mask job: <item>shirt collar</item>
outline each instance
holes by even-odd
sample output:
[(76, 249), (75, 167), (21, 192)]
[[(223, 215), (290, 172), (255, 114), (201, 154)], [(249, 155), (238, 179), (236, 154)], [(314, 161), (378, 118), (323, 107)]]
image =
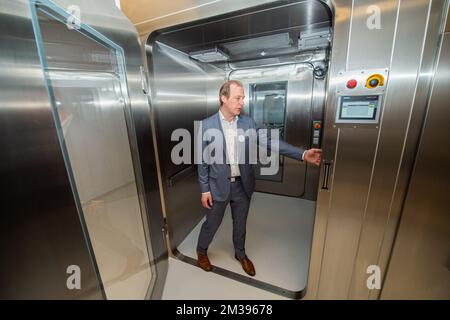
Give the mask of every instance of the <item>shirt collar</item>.
[(222, 112), (221, 112), (219, 108), (219, 114), (222, 121), (227, 121), (225, 122), (233, 123), (233, 122), (238, 120), (239, 116), (235, 116), (233, 120), (232, 121), (228, 121), (224, 116)]

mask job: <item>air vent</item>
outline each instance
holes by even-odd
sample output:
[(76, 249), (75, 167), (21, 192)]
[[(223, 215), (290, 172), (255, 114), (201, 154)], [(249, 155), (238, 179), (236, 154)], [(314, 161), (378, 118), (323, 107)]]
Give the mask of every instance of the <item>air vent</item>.
[(257, 56), (264, 56), (267, 54), (271, 54), (281, 49), (286, 49), (292, 47), (292, 42), (289, 36), (289, 33), (280, 33), (282, 34), (277, 34), (236, 41), (220, 44), (225, 48), (226, 48), (233, 58), (237, 56), (243, 55), (254, 54), (258, 53)]
[(328, 47), (331, 41), (331, 29), (327, 27), (328, 28), (323, 28), (310, 30), (301, 32), (300, 35), (298, 44), (299, 50), (303, 51), (304, 50), (316, 49)]
[(229, 58), (229, 56), (217, 48), (213, 48), (213, 49), (204, 50), (200, 51), (197, 51), (189, 53), (189, 56), (194, 59), (203, 62), (211, 63), (212, 62), (216, 62), (227, 61)]

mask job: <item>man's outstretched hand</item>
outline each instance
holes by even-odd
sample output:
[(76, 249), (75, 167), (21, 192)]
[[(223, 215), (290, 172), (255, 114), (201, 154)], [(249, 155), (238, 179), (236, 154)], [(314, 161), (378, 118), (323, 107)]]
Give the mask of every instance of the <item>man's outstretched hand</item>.
[(304, 155), (304, 160), (309, 163), (319, 166), (321, 161), (321, 156), (322, 150), (320, 149), (316, 149), (312, 148), (312, 149), (307, 150)]

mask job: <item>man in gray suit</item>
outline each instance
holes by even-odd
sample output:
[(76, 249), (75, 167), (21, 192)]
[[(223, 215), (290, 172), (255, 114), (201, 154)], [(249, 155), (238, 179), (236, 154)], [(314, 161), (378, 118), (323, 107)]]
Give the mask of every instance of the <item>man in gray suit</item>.
[[(245, 272), (251, 276), (255, 275), (254, 265), (246, 255), (245, 250), (246, 222), (251, 199), (255, 186), (255, 176), (253, 166), (246, 154), (243, 162), (236, 144), (245, 143), (245, 150), (248, 150), (251, 139), (245, 138), (241, 134), (238, 138), (238, 132), (253, 130), (257, 131), (256, 124), (252, 118), (241, 114), (244, 104), (244, 90), (241, 82), (232, 79), (223, 84), (219, 92), (220, 108), (217, 113), (202, 121), (201, 133), (202, 143), (202, 161), (198, 166), (198, 172), (201, 191), (201, 202), (206, 211), (206, 221), (202, 224), (197, 246), (198, 264), (204, 271), (211, 271), (212, 267), (207, 255), (207, 250), (222, 220), (226, 208), (229, 202), (231, 208), (233, 223), (233, 241), (235, 252), (235, 258), (239, 260)], [(304, 150), (286, 143), (280, 140), (276, 152), (284, 156), (318, 165), (320, 161), (321, 149)], [(208, 130), (220, 130), (223, 136), (224, 157), (227, 161), (212, 163), (203, 158), (204, 151), (212, 141), (203, 138), (208, 135)], [(263, 142), (258, 139), (258, 143), (263, 143), (270, 147), (270, 137)]]

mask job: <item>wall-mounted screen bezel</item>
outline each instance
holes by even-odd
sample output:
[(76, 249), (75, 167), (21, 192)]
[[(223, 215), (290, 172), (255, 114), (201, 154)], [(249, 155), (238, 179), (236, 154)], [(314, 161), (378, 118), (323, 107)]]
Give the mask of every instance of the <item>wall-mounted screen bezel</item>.
[[(335, 123), (341, 123), (364, 124), (378, 124), (381, 111), (381, 107), (382, 95), (340, 95), (338, 101), (338, 106), (337, 104)], [(347, 101), (352, 102), (363, 102), (372, 101), (376, 103), (373, 106), (373, 113), (369, 116), (358, 116), (344, 115), (343, 112), (345, 109), (345, 104)]]

